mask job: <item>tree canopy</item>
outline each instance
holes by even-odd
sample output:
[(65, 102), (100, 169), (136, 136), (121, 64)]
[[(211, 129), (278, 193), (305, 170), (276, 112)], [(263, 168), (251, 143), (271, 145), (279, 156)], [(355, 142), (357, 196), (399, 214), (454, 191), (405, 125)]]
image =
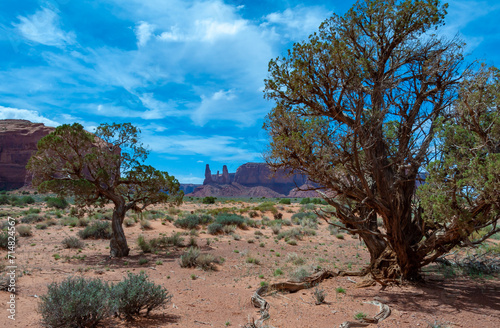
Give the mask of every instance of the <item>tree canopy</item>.
[(147, 151), (139, 142), (138, 135), (140, 131), (129, 123), (119, 124), (101, 124), (93, 134), (85, 131), (82, 125), (76, 123), (72, 125), (64, 125), (57, 127), (55, 131), (39, 140), (37, 153), (32, 156), (27, 166), (28, 170), (33, 173), (33, 184), (41, 192), (53, 192), (61, 196), (72, 195), (80, 208), (88, 210), (95, 206), (103, 206), (111, 201), (114, 205), (112, 224), (113, 235), (110, 244), (111, 256), (127, 256), (129, 251), (122, 226), (125, 214), (129, 210), (141, 211), (153, 204), (160, 203), (181, 204), (183, 195), (179, 183), (174, 177), (147, 165), (142, 164), (147, 156)]
[[(433, 142), (450, 108), (466, 106), (462, 95), (468, 87), (466, 83), (459, 89), (465, 75), (473, 71), (468, 67), (463, 67), (463, 42), (458, 39), (447, 40), (435, 34), (435, 30), (443, 24), (447, 6), (438, 0), (367, 0), (358, 2), (342, 17), (334, 15), (321, 24), (318, 32), (310, 36), (308, 40), (294, 45), (287, 55), (270, 61), (265, 96), (276, 103), (263, 125), (272, 138), (267, 158), (268, 163), (276, 168), (287, 168), (307, 174), (311, 180), (333, 193), (322, 195), (335, 210), (328, 216), (338, 218), (345, 229), (360, 235), (370, 251), (371, 262), (366, 272), (371, 272), (375, 277), (390, 278), (419, 279), (421, 267), (433, 261), (463, 240), (463, 235), (445, 225), (430, 225), (425, 222), (438, 220), (416, 195), (417, 183), (436, 152)], [(377, 218), (382, 220), (382, 228), (377, 223)], [(473, 89), (476, 82), (468, 80)], [(468, 233), (480, 226), (476, 224)]]

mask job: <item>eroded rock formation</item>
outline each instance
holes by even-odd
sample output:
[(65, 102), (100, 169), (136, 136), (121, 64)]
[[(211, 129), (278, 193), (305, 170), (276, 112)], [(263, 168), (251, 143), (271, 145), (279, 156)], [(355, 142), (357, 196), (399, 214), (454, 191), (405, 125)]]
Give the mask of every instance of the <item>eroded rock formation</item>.
[(0, 120), (0, 190), (20, 188), (31, 183), (31, 175), (27, 173), (26, 166), (29, 159), (37, 150), (37, 144), (40, 139), (53, 131), (55, 128), (48, 127), (41, 123), (32, 123), (26, 120), (14, 120), (8, 119), (6, 120)]

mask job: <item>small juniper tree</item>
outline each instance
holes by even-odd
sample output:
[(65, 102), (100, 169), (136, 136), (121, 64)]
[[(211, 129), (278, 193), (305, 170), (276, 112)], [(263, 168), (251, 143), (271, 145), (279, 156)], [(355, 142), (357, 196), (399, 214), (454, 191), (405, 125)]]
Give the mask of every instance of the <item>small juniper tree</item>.
[(71, 125), (58, 126), (55, 131), (39, 140), (37, 153), (33, 155), (28, 163), (27, 168), (33, 175), (33, 184), (41, 192), (53, 192), (61, 196), (73, 195), (76, 203), (83, 211), (90, 211), (97, 206), (103, 206), (110, 202), (114, 205), (112, 221), (112, 237), (110, 243), (110, 254), (114, 257), (128, 256), (129, 250), (122, 225), (126, 212), (130, 210), (142, 211), (148, 206), (158, 203), (178, 204), (182, 202), (183, 192), (179, 190), (180, 185), (174, 177), (147, 165), (142, 164), (147, 156), (147, 152), (138, 139), (139, 130), (129, 123), (108, 125), (104, 124), (99, 126), (94, 134), (85, 131), (82, 125), (75, 123)]

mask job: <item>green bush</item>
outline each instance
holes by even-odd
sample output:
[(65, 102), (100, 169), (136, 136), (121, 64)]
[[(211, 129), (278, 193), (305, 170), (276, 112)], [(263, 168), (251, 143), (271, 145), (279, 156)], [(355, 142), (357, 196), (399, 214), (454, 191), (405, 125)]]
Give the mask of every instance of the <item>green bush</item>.
[(219, 223), (213, 223), (209, 225), (208, 224), (207, 231), (208, 233), (214, 235), (220, 234), (223, 233), (223, 225)]
[(168, 303), (172, 297), (165, 288), (160, 285), (157, 285), (153, 282), (148, 280), (148, 276), (142, 272), (139, 275), (131, 273), (122, 281), (115, 285), (112, 290), (112, 294), (115, 304), (115, 308), (119, 316), (124, 316), (128, 321), (138, 316), (142, 310), (146, 310), (146, 315), (148, 315), (151, 311)]
[[(2, 231), (4, 232), (0, 232), (0, 248), (7, 249), (9, 245), (8, 242), (9, 235), (7, 231)], [(17, 237), (16, 240), (17, 242)]]
[(205, 204), (215, 204), (215, 200), (218, 198), (210, 196), (209, 196), (202, 198), (202, 203)]
[(65, 198), (59, 197), (48, 197), (45, 199), (48, 207), (53, 207), (59, 209), (64, 209), (68, 207), (69, 205)]
[(65, 248), (80, 249), (84, 247), (84, 242), (78, 238), (74, 236), (70, 237), (68, 237), (63, 240), (62, 243), (65, 247)]
[(242, 216), (235, 214), (231, 214), (223, 213), (225, 214), (220, 214), (216, 217), (215, 222), (224, 226), (233, 225), (237, 226), (241, 228), (246, 226), (246, 219)]
[(84, 229), (78, 232), (78, 235), (83, 239), (110, 239), (112, 235), (111, 224), (107, 221), (94, 221)]
[(21, 219), (21, 223), (29, 224), (37, 222), (39, 222), (43, 221), (43, 217), (41, 217), (37, 214), (33, 213), (31, 213), (26, 215)]
[(282, 204), (290, 205), (291, 204), (291, 200), (288, 198), (284, 198), (280, 199), (279, 203)]
[(150, 242), (146, 241), (146, 240), (143, 235), (139, 235), (138, 240), (137, 238), (137, 243), (139, 247), (143, 252), (144, 253), (150, 253), (152, 252), (152, 248)]
[(110, 301), (110, 288), (108, 284), (98, 279), (88, 279), (71, 277), (60, 283), (55, 282), (48, 285), (48, 290), (47, 294), (40, 297), (39, 310), (42, 316), (42, 325), (50, 327), (97, 327), (100, 322), (105, 318), (110, 315), (113, 307)]

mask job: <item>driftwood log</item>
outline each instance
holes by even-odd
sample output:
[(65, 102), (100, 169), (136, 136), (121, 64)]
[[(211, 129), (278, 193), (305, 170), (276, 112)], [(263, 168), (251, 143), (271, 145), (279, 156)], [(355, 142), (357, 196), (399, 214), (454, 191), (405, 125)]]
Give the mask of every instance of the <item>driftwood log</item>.
[[(324, 280), (332, 277), (352, 275), (349, 273), (341, 271), (321, 270), (306, 278), (300, 282), (289, 281), (272, 284), (267, 286), (263, 286), (257, 289), (251, 297), (251, 301), (254, 306), (259, 309), (260, 314), (260, 318), (256, 320), (252, 318), (250, 323), (245, 326), (247, 328), (258, 328), (264, 326), (264, 322), (270, 318), (269, 310), (270, 304), (263, 298), (267, 293), (273, 291), (277, 291), (294, 293), (300, 290), (312, 288)], [(362, 319), (358, 322), (347, 321), (341, 324), (339, 328), (367, 327), (370, 324), (375, 324), (385, 319), (390, 315), (391, 311), (388, 306), (377, 301), (366, 302), (367, 303), (379, 306), (380, 310), (373, 318), (369, 317)], [(356, 276), (360, 274), (352, 274)]]

